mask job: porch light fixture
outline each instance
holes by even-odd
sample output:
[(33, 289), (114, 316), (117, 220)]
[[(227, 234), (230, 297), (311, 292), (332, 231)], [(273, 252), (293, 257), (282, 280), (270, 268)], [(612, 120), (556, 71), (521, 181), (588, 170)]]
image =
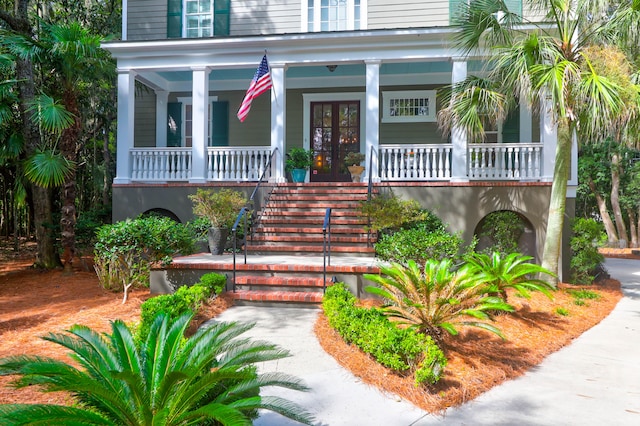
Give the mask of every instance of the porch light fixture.
[(328, 65), (326, 66), (327, 68), (330, 72), (334, 72), (337, 67), (337, 65)]

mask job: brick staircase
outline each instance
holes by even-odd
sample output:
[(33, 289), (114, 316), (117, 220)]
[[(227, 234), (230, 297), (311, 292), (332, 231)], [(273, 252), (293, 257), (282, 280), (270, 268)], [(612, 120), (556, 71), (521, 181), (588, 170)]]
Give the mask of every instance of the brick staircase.
[[(321, 303), (325, 287), (336, 281), (345, 281), (357, 294), (363, 287), (362, 274), (380, 272), (373, 259), (374, 250), (368, 242), (366, 223), (358, 214), (359, 202), (367, 198), (367, 188), (365, 184), (353, 183), (307, 183), (303, 184), (281, 184), (275, 188), (247, 244), (247, 265), (241, 252), (236, 255), (235, 286), (233, 282), (234, 268), (232, 255), (213, 256), (205, 253), (174, 259), (171, 265), (163, 269), (163, 274), (152, 276), (152, 293), (155, 279), (157, 292), (165, 292), (177, 284), (195, 280), (205, 272), (216, 272), (228, 275), (227, 290), (238, 304), (257, 303), (278, 305), (293, 304), (316, 307)], [(325, 272), (323, 253), (323, 223), (327, 207), (332, 208), (331, 221), (331, 258)]]
[(316, 183), (314, 184), (291, 184), (279, 186), (275, 188), (265, 208), (248, 246), (248, 251), (254, 254), (268, 255), (272, 254), (313, 255), (323, 253), (323, 225), (327, 207), (331, 209), (331, 254), (343, 253), (353, 256), (371, 256), (374, 252), (366, 230), (367, 221), (359, 216), (360, 201), (367, 200), (367, 187), (361, 184), (345, 183)]

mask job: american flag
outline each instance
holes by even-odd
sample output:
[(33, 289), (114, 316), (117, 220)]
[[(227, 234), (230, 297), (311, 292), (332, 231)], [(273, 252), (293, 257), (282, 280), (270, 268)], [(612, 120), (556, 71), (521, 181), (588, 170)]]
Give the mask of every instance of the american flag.
[(266, 54), (265, 54), (254, 76), (243, 100), (237, 114), (238, 119), (243, 122), (248, 114), (253, 100), (255, 98), (267, 91), (272, 87), (272, 82)]

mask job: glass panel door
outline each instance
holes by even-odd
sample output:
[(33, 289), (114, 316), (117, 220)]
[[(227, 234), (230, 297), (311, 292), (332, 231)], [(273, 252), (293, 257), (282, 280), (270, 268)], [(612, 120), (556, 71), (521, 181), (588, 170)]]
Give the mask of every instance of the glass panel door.
[(339, 102), (311, 102), (311, 148), (314, 153), (314, 164), (312, 167), (310, 181), (350, 181), (350, 176), (343, 162), (344, 156), (350, 152), (360, 152), (360, 108), (359, 101), (343, 101)]

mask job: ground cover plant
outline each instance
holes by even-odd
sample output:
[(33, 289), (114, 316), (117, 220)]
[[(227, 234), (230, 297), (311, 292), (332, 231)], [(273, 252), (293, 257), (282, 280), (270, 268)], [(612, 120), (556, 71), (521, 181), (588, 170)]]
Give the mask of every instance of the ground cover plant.
[[(541, 294), (533, 293), (531, 299), (515, 298), (515, 291), (509, 288), (509, 299), (515, 310), (514, 314), (496, 316), (494, 323), (508, 339), (504, 341), (482, 330), (462, 329), (457, 337), (444, 337), (443, 347), (448, 360), (442, 379), (434, 386), (416, 388), (413, 377), (403, 377), (380, 365), (354, 346), (345, 344), (341, 337), (328, 325), (325, 316), (319, 317), (316, 327), (316, 334), (326, 351), (365, 382), (397, 395), (432, 413), (471, 400), (497, 384), (523, 374), (551, 353), (561, 348), (605, 317), (621, 297), (618, 282), (611, 280), (596, 283), (586, 288), (599, 294), (601, 299), (587, 301), (590, 306), (578, 306), (573, 303), (573, 296), (565, 292), (566, 288), (579, 290), (583, 287), (561, 285), (552, 300)], [(108, 332), (110, 320), (121, 319), (128, 324), (139, 321), (141, 303), (149, 297), (148, 289), (133, 289), (126, 305), (121, 305), (121, 295), (101, 289), (94, 271), (80, 269), (81, 263), (77, 263), (74, 275), (64, 275), (61, 270), (42, 272), (29, 267), (34, 261), (34, 257), (19, 258), (0, 244), (0, 358), (16, 354), (28, 354), (52, 357), (62, 361), (67, 360), (66, 349), (39, 338), (49, 332), (62, 332), (77, 323), (84, 324), (95, 330)], [(18, 390), (7, 387), (10, 377), (0, 377), (0, 404), (15, 403), (50, 403), (73, 404), (70, 395), (64, 392), (44, 393), (30, 387)], [(230, 299), (223, 295), (210, 304), (205, 304), (197, 318), (201, 321), (212, 318), (231, 304)], [(556, 309), (566, 310), (568, 315), (557, 314)], [(625, 256), (630, 257), (632, 252), (627, 249)]]
[(79, 404), (71, 406), (52, 404), (18, 404), (0, 405), (0, 424), (9, 425), (51, 424), (160, 425), (221, 424), (250, 425), (260, 409), (267, 409), (306, 424), (311, 424), (311, 418), (302, 408), (283, 398), (259, 395), (261, 388), (274, 386), (303, 391), (308, 389), (297, 378), (281, 373), (258, 373), (254, 363), (280, 359), (290, 355), (287, 351), (268, 343), (238, 338), (254, 325), (218, 322), (200, 329), (191, 337), (184, 337), (192, 315), (185, 314), (173, 319), (162, 313), (155, 317), (149, 329), (140, 336), (140, 342), (136, 344), (133, 331), (121, 320), (112, 321), (110, 334), (99, 333), (86, 326), (75, 325), (65, 333), (50, 333), (42, 338), (71, 350), (71, 357), (80, 367), (44, 357), (20, 355), (0, 359), (0, 375), (19, 376), (11, 384), (18, 388), (38, 384), (43, 391), (70, 391)]

